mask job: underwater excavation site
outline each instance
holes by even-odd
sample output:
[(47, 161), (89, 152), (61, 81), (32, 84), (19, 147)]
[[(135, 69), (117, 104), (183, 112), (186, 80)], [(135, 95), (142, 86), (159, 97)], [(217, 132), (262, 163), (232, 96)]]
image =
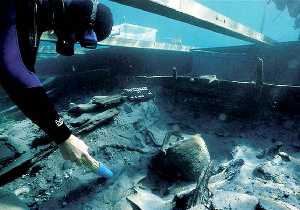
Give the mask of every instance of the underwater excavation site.
[[(84, 161), (71, 161), (61, 154), (61, 146), (29, 117), (23, 114), (22, 107), (12, 101), (7, 88), (0, 88), (0, 210), (190, 210), (300, 210), (300, 1), (294, 0), (104, 0), (100, 2), (109, 8), (113, 16), (113, 27), (108, 37), (98, 42), (93, 50), (86, 44), (83, 49), (82, 40), (75, 44), (74, 56), (65, 56), (59, 48), (60, 33), (47, 31), (41, 35), (35, 65), (36, 73), (61, 118), (54, 122), (60, 127), (64, 122), (72, 133), (86, 143), (90, 156), (99, 162), (98, 174)], [(25, 98), (28, 104), (43, 104), (37, 97)], [(3, 39), (0, 33), (0, 48)], [(36, 113), (41, 111), (33, 108)]]

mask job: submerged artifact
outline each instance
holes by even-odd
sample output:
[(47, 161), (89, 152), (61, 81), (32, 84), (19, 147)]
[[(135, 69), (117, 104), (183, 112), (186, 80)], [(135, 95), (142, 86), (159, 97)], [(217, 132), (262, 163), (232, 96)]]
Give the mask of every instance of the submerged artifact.
[(179, 179), (190, 181), (197, 181), (202, 172), (206, 169), (210, 162), (210, 155), (206, 146), (204, 139), (199, 135), (193, 135), (189, 139), (177, 142), (174, 146), (170, 147), (163, 151), (161, 151), (152, 159), (152, 163), (151, 167), (157, 171), (161, 175), (169, 178), (178, 180)]
[(84, 104), (80, 104), (70, 103), (70, 107), (68, 111), (71, 114), (76, 115), (80, 115), (84, 113), (96, 112), (97, 111), (107, 108), (114, 107), (118, 105), (123, 102), (124, 97), (120, 95), (115, 95), (111, 96), (94, 96), (88, 103)]

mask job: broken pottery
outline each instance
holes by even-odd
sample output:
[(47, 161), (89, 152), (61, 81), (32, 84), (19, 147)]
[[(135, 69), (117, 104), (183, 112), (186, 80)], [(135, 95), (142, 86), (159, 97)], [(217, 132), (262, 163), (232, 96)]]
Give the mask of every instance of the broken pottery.
[(179, 142), (173, 146), (165, 150), (160, 152), (152, 159), (152, 163), (151, 167), (161, 175), (173, 179), (180, 179), (185, 180), (196, 181), (199, 177), (202, 172), (208, 165), (210, 161), (210, 155), (206, 146), (204, 139), (199, 135), (194, 135), (189, 139)]

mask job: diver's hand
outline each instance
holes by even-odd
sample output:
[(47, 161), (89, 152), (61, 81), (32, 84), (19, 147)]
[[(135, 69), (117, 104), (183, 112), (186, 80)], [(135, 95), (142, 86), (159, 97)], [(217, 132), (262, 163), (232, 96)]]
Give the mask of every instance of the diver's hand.
[(76, 163), (78, 165), (83, 165), (94, 171), (97, 171), (99, 167), (99, 162), (94, 159), (88, 152), (89, 147), (80, 139), (73, 135), (71, 135), (66, 141), (59, 145), (60, 150), (62, 155), (65, 160), (69, 160)]

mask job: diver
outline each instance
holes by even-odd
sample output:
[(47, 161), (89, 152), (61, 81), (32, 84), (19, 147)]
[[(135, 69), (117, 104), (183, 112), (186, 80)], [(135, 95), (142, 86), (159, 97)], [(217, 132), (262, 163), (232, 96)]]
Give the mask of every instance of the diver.
[(102, 164), (97, 161), (89, 154), (87, 145), (79, 138), (73, 135), (57, 112), (54, 106), (50, 101), (42, 84), (35, 74), (35, 65), (38, 47), (42, 33), (46, 31), (53, 30), (57, 37), (56, 49), (58, 53), (66, 56), (70, 56), (74, 54), (74, 43), (79, 42), (82, 47), (91, 48), (96, 48), (98, 41), (102, 41), (110, 35), (112, 29), (113, 21), (112, 14), (109, 8), (95, 0), (1, 0), (0, 6), (0, 84), (12, 100), (29, 119), (43, 130), (57, 144), (64, 159), (69, 160), (80, 165), (84, 164), (94, 169), (99, 169), (100, 175), (107, 176), (112, 174), (110, 170)]

